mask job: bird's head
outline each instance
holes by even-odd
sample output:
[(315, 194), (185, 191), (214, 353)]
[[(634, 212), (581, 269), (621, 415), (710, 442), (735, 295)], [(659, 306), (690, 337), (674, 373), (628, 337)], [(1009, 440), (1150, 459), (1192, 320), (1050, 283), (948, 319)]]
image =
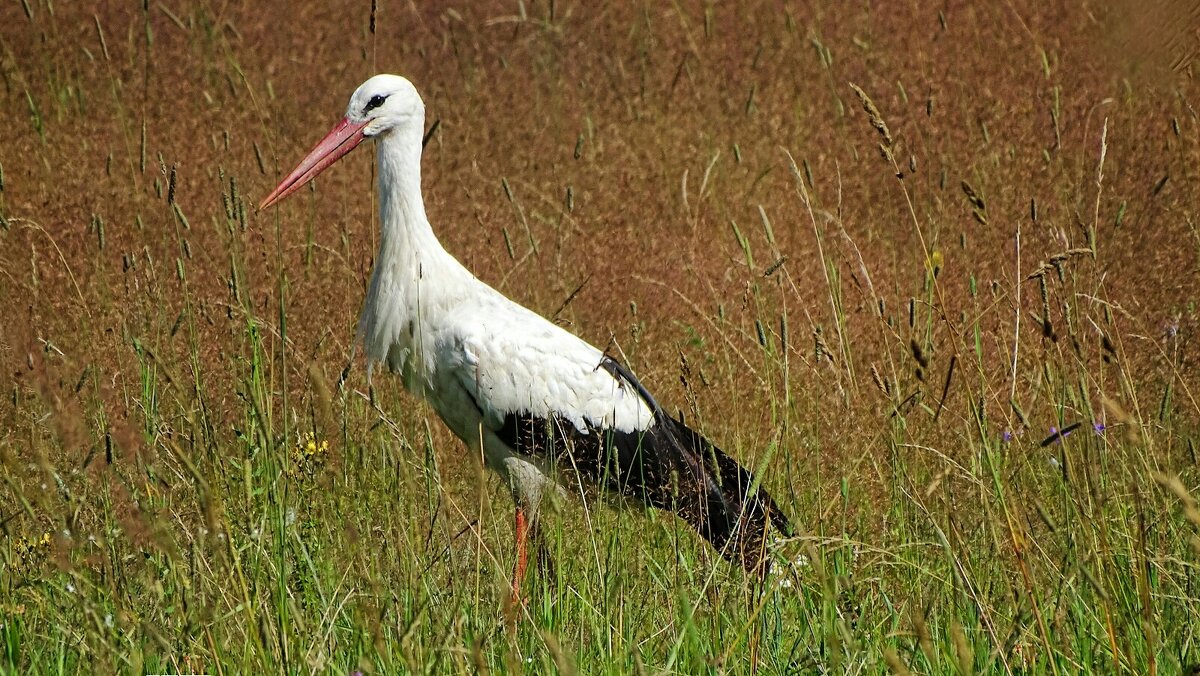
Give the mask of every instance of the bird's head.
[(359, 145), (365, 138), (380, 138), (397, 131), (414, 128), (420, 133), (424, 123), (424, 104), (415, 87), (404, 77), (388, 74), (381, 74), (372, 77), (359, 86), (351, 97), (345, 116), (309, 153), (299, 164), (259, 205), (259, 209), (268, 208), (293, 193)]
[(403, 127), (415, 125), (420, 130), (424, 120), (424, 103), (412, 83), (404, 77), (388, 74), (380, 74), (369, 79), (359, 86), (351, 97), (345, 117), (351, 124), (362, 124), (364, 137), (377, 137)]

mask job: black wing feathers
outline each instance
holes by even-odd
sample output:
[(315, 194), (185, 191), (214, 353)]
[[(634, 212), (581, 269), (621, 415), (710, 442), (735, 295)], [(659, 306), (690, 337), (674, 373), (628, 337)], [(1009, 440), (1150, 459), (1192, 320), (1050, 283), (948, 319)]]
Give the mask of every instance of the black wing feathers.
[(750, 492), (754, 482), (751, 473), (699, 434), (664, 413), (653, 398), (626, 368), (607, 358), (599, 365), (624, 385), (634, 388), (654, 412), (654, 422), (645, 431), (625, 432), (595, 427), (584, 433), (563, 417), (537, 418), (527, 412), (508, 414), (496, 435), (518, 453), (552, 459), (562, 470), (569, 470), (610, 491), (639, 500), (652, 507), (676, 512), (727, 558), (751, 570), (760, 568), (767, 531), (771, 523), (785, 533), (791, 532), (789, 522), (770, 496), (760, 488)]
[[(747, 511), (762, 512), (749, 520), (758, 522), (765, 516), (782, 533), (788, 536), (792, 535), (792, 527), (784, 513), (765, 489), (753, 486), (755, 479), (752, 473), (714, 444), (695, 431), (688, 427), (680, 420), (670, 418), (666, 419), (676, 428), (676, 435), (687, 440), (686, 444), (691, 450), (704, 458), (709, 464), (709, 470), (717, 476), (722, 493), (728, 503), (734, 506), (745, 505)], [(748, 495), (753, 487), (753, 495)]]

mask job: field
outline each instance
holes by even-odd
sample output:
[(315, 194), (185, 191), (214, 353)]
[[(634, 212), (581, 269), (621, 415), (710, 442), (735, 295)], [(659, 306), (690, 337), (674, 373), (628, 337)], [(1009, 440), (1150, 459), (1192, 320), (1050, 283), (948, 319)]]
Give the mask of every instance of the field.
[[(1200, 19), (1187, 3), (892, 2), (594, 3), (555, 0), (437, 3), (98, 3), (21, 0), (0, 6), (0, 367), (0, 669), (5, 673), (861, 673), (1174, 674), (1200, 671), (1200, 367), (1200, 96), (1189, 64)], [(426, 206), (439, 237), (479, 278), (598, 345), (615, 349), (660, 399), (757, 472), (797, 526), (764, 584), (730, 566), (673, 516), (617, 503), (564, 501), (546, 518), (553, 565), (533, 574), (529, 602), (514, 630), (503, 619), (513, 558), (511, 497), (431, 412), (385, 372), (368, 379), (354, 333), (379, 234), (372, 150), (359, 150), (279, 208), (259, 213), (254, 206), (342, 114), (352, 89), (376, 71), (406, 74), (424, 95), (430, 130), (423, 163)]]

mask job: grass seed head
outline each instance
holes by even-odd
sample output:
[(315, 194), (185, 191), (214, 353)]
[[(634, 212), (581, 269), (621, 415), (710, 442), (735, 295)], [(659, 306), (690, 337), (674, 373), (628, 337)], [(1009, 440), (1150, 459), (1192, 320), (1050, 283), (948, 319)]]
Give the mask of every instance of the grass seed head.
[(884, 118), (866, 92), (853, 82), (849, 85), (853, 89), (869, 119), (870, 124), (877, 132), (882, 140), (881, 151), (887, 158), (891, 158), (891, 148), (894, 144), (893, 138)]

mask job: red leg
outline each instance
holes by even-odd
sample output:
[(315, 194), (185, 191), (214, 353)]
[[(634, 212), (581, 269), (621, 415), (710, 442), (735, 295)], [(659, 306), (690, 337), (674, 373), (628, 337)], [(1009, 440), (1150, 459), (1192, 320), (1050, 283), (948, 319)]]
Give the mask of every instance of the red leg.
[(522, 588), (527, 569), (528, 559), (528, 546), (530, 523), (523, 508), (519, 505), (516, 509), (514, 526), (516, 551), (517, 558), (513, 572), (511, 605), (514, 610), (522, 606)]

